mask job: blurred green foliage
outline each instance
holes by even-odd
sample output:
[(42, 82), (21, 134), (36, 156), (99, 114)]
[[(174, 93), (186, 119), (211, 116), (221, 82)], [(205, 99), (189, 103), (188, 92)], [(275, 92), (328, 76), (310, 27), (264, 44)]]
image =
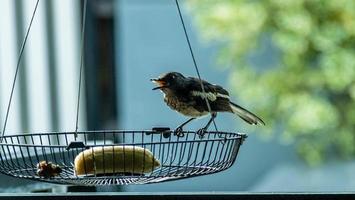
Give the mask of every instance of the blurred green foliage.
[[(219, 60), (223, 65), (230, 65), (233, 72), (230, 77), (235, 93), (246, 106), (255, 105), (255, 111), (264, 118), (267, 124), (262, 134), (272, 133), (282, 130), (281, 139), (287, 142), (296, 144), (299, 153), (310, 165), (316, 165), (333, 156), (345, 159), (354, 158), (355, 152), (355, 1), (351, 0), (189, 0), (187, 3), (201, 33), (207, 41), (215, 41), (221, 44)], [(250, 55), (264, 44), (266, 39), (274, 50), (266, 49), (274, 52), (278, 62), (272, 66), (251, 66)]]

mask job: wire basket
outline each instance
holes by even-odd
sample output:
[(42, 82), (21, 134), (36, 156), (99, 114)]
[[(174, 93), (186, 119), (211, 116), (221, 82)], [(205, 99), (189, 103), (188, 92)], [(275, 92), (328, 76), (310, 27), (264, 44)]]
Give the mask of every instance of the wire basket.
[[(206, 132), (205, 137), (201, 139), (195, 132), (185, 131), (182, 137), (177, 137), (171, 130), (161, 132), (153, 131), (101, 131), (79, 132), (76, 138), (74, 132), (40, 133), (4, 136), (0, 147), (0, 172), (10, 176), (60, 184), (89, 185), (112, 185), (143, 184), (160, 182), (215, 173), (229, 168), (235, 162), (240, 146), (247, 135), (242, 134), (222, 132)], [(88, 167), (78, 175), (76, 159), (87, 152), (93, 151), (102, 149), (99, 154), (90, 154), (88, 160), (92, 156), (94, 160), (94, 166), (89, 173)], [(123, 148), (123, 152), (113, 151), (109, 155), (106, 149)], [(150, 158), (157, 161), (160, 165), (152, 167)], [(121, 165), (121, 170), (114, 171), (114, 165)], [(139, 169), (131, 170), (133, 161), (133, 169), (136, 163)], [(100, 153), (107, 156), (100, 160)], [(118, 163), (107, 162), (107, 160), (115, 161)], [(146, 159), (148, 154), (153, 157)], [(126, 161), (131, 158), (132, 162)]]

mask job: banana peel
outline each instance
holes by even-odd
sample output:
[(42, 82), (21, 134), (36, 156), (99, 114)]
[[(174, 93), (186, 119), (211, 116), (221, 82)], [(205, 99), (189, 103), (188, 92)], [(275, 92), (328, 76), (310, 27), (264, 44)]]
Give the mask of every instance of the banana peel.
[(74, 164), (75, 175), (99, 175), (120, 173), (129, 174), (142, 174), (151, 172), (158, 167), (160, 167), (160, 161), (155, 158), (150, 150), (141, 147), (135, 146), (128, 146), (119, 145), (115, 146), (111, 146), (95, 147), (85, 150), (81, 152), (75, 157)]

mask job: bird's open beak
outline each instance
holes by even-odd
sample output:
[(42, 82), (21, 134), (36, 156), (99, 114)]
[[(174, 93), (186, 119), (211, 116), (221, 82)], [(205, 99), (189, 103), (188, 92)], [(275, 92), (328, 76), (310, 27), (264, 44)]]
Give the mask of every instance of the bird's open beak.
[(158, 87), (153, 88), (152, 90), (162, 89), (167, 87), (167, 85), (166, 81), (163, 80), (159, 78), (158, 79), (154, 78), (153, 79), (149, 79), (158, 86)]

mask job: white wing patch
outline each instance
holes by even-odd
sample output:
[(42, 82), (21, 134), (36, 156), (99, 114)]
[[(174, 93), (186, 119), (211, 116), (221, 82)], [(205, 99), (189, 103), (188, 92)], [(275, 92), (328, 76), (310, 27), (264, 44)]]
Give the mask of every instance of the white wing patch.
[(198, 96), (204, 98), (206, 98), (211, 101), (214, 101), (218, 98), (216, 97), (220, 97), (224, 98), (229, 99), (229, 96), (224, 94), (216, 93), (208, 92), (204, 93), (200, 91), (192, 91), (192, 95), (194, 96)]
[(211, 101), (215, 101), (217, 98), (217, 96), (213, 93), (211, 92), (205, 93), (198, 91), (192, 91), (192, 95), (194, 96), (203, 97), (201, 98), (206, 98)]
[(226, 98), (226, 99), (230, 99), (229, 95), (218, 93), (217, 92), (217, 97)]

